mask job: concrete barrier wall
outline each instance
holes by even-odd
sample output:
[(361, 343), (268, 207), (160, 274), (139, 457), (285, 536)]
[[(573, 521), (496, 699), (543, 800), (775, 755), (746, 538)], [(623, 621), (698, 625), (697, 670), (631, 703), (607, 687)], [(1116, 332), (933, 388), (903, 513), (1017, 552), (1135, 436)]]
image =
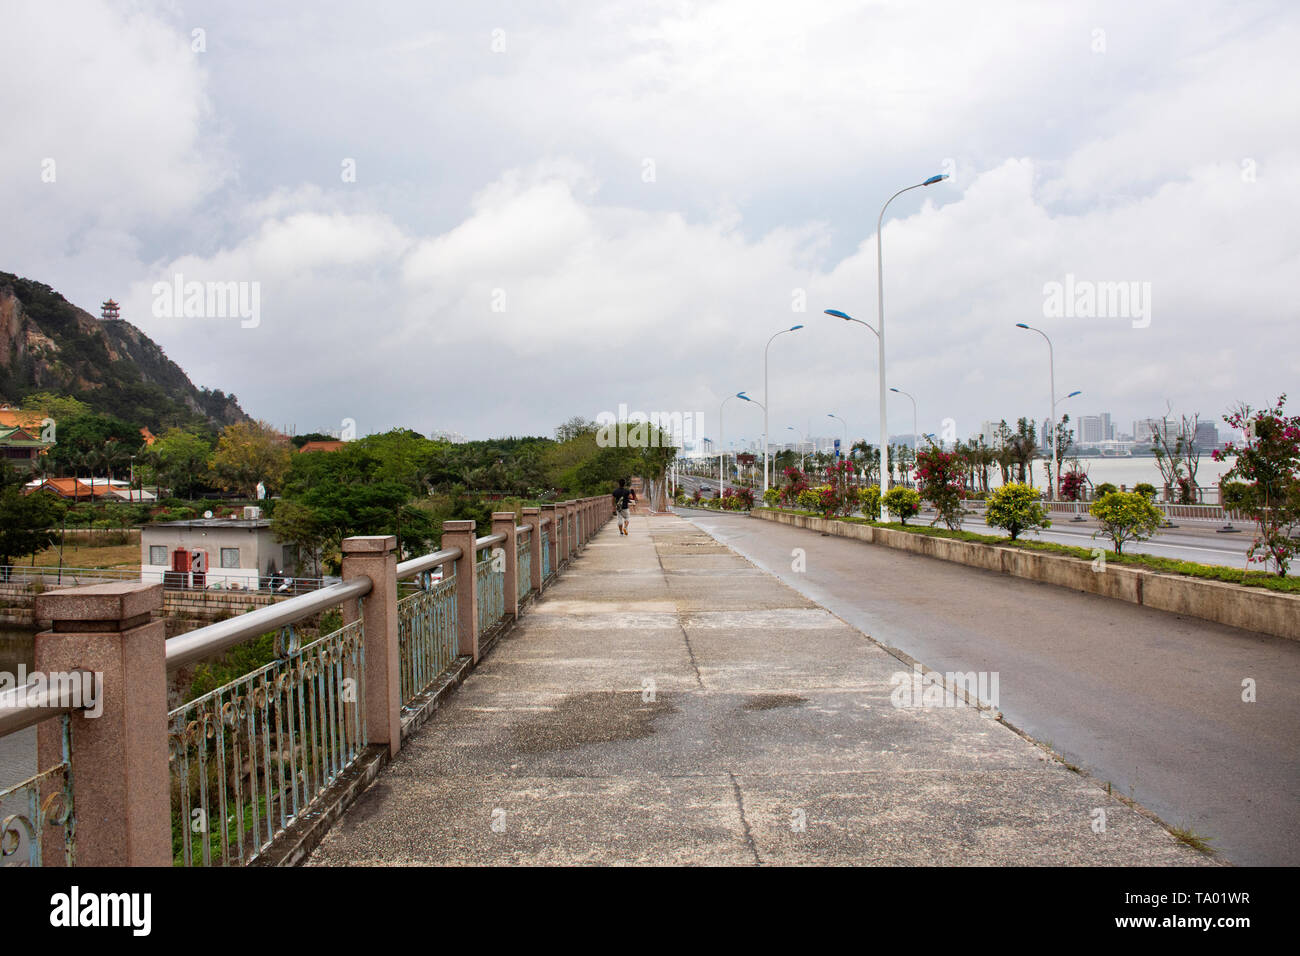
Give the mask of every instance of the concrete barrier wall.
[(912, 533), (870, 525), (755, 508), (752, 516), (831, 535), (851, 538), (899, 550), (1072, 589), (1257, 632), (1300, 640), (1300, 596), (1273, 591), (1107, 563), (1104, 572), (1094, 571), (1092, 562), (1067, 556)]

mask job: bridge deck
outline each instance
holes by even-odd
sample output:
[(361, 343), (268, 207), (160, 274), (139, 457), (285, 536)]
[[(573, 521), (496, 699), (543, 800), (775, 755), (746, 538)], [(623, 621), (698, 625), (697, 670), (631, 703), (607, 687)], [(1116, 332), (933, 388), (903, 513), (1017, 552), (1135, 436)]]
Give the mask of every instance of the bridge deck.
[[(1064, 767), (1007, 728), (968, 707), (894, 708), (890, 676), (909, 668), (863, 635), (677, 516), (637, 516), (627, 538), (611, 523), (471, 675), (442, 711), (423, 727), (314, 852), (311, 864), (753, 864), (757, 863), (1194, 865), (1208, 861), (1149, 820)], [(1092, 832), (1095, 808), (1106, 810), (1105, 833)]]

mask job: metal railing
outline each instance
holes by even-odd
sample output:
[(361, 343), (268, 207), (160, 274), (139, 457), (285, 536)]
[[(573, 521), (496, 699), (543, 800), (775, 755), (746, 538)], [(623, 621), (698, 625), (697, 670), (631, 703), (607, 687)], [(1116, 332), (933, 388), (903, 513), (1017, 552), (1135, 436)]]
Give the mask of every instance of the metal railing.
[[(60, 682), (40, 684), (31, 683), (0, 693), (0, 738), (50, 719), (60, 721), (61, 757), (57, 763), (16, 784), (0, 790), (0, 867), (19, 865), (43, 866), (47, 840), (52, 839), (51, 831), (58, 831), (63, 846), (62, 863), (68, 866), (75, 865), (75, 816), (73, 810), (70, 714), (83, 705), (80, 689)], [(93, 700), (99, 696), (96, 688)]]
[(359, 619), (298, 648), (295, 628), (286, 626), (278, 636), (277, 659), (168, 713), (175, 863), (186, 866), (244, 865), (272, 844), (355, 760), (366, 743), (364, 688), (364, 629)]
[(350, 600), (360, 600), (372, 590), (372, 582), (364, 577), (334, 585), (167, 640), (166, 661), (168, 671), (218, 655), (244, 642), (275, 633), (275, 660), (168, 712), (174, 862), (183, 866), (244, 865), (268, 846), (355, 760), (366, 743), (364, 699), (364, 630), (359, 619), (300, 647), (296, 624)]
[(517, 542), (517, 594), (520, 602), (531, 592), (532, 582), (531, 525), (521, 525), (516, 528)]
[(451, 576), (398, 600), (398, 613), (401, 706), (406, 707), (438, 678), (455, 660), (458, 654), (457, 639), (457, 624), (456, 575)]
[(542, 554), (542, 578), (543, 582), (549, 580), (552, 574), (551, 561), (550, 534), (549, 529), (543, 529), (541, 534), (542, 544), (541, 550)]
[(0, 565), (0, 583), (40, 584), (44, 587), (70, 587), (120, 581), (137, 581), (149, 584), (161, 583), (166, 590), (223, 590), (253, 593), (297, 595), (320, 589), (328, 584), (327, 579), (283, 576), (262, 576), (255, 579), (228, 574), (217, 571), (200, 573), (165, 571), (145, 571), (122, 568), (85, 568)]
[(475, 567), (477, 578), (476, 596), (479, 634), (485, 633), (500, 622), (504, 616), (504, 589), (505, 567), (504, 553), (498, 554), (499, 549), (493, 548), (486, 556), (477, 560)]

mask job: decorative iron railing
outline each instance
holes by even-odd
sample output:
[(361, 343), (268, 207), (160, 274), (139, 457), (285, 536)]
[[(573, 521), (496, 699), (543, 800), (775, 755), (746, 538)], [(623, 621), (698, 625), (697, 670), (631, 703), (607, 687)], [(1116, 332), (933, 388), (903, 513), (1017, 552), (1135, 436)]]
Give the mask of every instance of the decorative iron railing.
[(364, 688), (364, 631), (360, 619), (299, 648), (292, 624), (279, 631), (276, 660), (169, 712), (170, 755), (174, 863), (185, 866), (246, 865), (293, 822), (355, 761), (366, 743)]
[(530, 536), (519, 534), (517, 544), (517, 593), (520, 601), (530, 593), (532, 586), (531, 566), (532, 562)]
[(494, 548), (489, 550), (476, 562), (477, 586), (477, 608), (479, 633), (483, 634), (500, 622), (504, 615), (504, 588), (505, 566), (504, 553)]
[(457, 624), (456, 577), (452, 575), (432, 585), (426, 590), (420, 590), (399, 600), (398, 613), (401, 695), (402, 706), (407, 706), (455, 661), (458, 653)]
[(75, 865), (75, 817), (73, 813), (71, 751), (69, 715), (63, 714), (52, 719), (60, 721), (62, 753), (60, 762), (10, 787), (0, 790), (0, 866), (27, 866), (38, 867), (43, 865), (47, 840), (53, 839), (56, 833), (63, 843), (62, 862), (69, 867)]
[(542, 530), (542, 580), (545, 581), (549, 579), (552, 573), (551, 562), (550, 534), (549, 530)]

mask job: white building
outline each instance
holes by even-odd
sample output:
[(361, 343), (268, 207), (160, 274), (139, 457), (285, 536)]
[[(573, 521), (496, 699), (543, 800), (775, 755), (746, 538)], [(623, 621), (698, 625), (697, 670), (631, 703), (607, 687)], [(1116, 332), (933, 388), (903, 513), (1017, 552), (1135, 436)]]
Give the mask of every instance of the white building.
[(141, 533), (141, 581), (149, 583), (164, 582), (175, 587), (254, 589), (269, 585), (271, 578), (297, 573), (297, 547), (276, 541), (269, 520), (260, 518), (209, 518), (184, 521), (163, 522), (145, 526)]

